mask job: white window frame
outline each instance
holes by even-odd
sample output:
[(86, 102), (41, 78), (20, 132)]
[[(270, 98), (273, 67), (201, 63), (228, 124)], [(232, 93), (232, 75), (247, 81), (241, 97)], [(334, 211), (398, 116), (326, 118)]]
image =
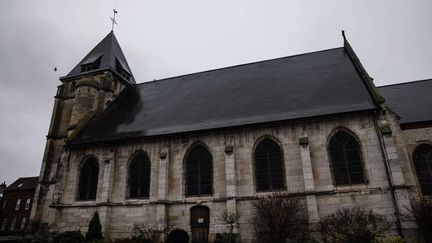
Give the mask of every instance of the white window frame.
[(19, 197), (16, 202), (15, 210), (19, 210), (21, 202), (21, 200)]
[(30, 207), (31, 198), (27, 198), (25, 208), (25, 210), (28, 210)]
[(15, 229), (16, 219), (17, 218), (13, 218), (11, 224), (10, 230), (14, 230)]
[(25, 223), (26, 225), (27, 218), (24, 217), (21, 222), (21, 229), (22, 231), (25, 227)]
[(5, 231), (7, 222), (7, 218), (4, 218), (2, 223), (1, 230), (1, 231)]

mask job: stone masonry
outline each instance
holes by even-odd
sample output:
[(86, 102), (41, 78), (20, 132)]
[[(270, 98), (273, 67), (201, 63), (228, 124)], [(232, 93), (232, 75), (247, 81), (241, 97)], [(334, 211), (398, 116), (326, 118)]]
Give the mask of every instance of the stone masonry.
[[(48, 211), (50, 221), (60, 230), (87, 230), (88, 223), (94, 211), (99, 211), (105, 235), (110, 238), (129, 237), (134, 225), (172, 225), (190, 231), (190, 208), (196, 205), (204, 205), (210, 207), (210, 238), (216, 233), (227, 231), (220, 219), (220, 213), (226, 209), (239, 211), (242, 216), (236, 228), (241, 235), (243, 242), (253, 242), (253, 236), (247, 219), (251, 213), (250, 201), (268, 193), (257, 193), (255, 189), (253, 165), (253, 155), (254, 147), (263, 137), (271, 137), (283, 148), (287, 191), (305, 197), (309, 213), (310, 222), (315, 223), (322, 216), (342, 207), (361, 206), (385, 215), (396, 222), (396, 214), (395, 205), (401, 212), (408, 204), (410, 195), (415, 195), (416, 191), (413, 182), (412, 170), (402, 172), (402, 168), (410, 168), (405, 148), (394, 134), (401, 135), (393, 116), (389, 115), (381, 115), (377, 122), (391, 127), (393, 134), (377, 136), (380, 124), (374, 125), (374, 115), (369, 113), (354, 113), (335, 117), (319, 118), (255, 128), (232, 129), (189, 135), (147, 139), (133, 142), (95, 145), (87, 147), (71, 148), (66, 151), (68, 155), (62, 165), (64, 182), (56, 185), (62, 194), (59, 200), (54, 202), (48, 199), (53, 209)], [(367, 184), (361, 185), (338, 187), (334, 186), (329, 164), (327, 145), (329, 137), (340, 129), (346, 129), (356, 135), (361, 142)], [(213, 158), (213, 182), (214, 194), (210, 197), (185, 197), (184, 158), (189, 148), (197, 142), (203, 143), (209, 148)], [(138, 151), (143, 151), (149, 156), (151, 163), (151, 177), (150, 196), (149, 200), (127, 199), (127, 168), (130, 157)], [(76, 201), (79, 165), (90, 155), (98, 158), (100, 170), (97, 197), (95, 202)], [(396, 205), (392, 201), (391, 193), (385, 167), (388, 162), (393, 185), (397, 186), (396, 193)], [(406, 233), (414, 227), (409, 219), (403, 218), (402, 224)], [(385, 146), (383, 152), (380, 143), (380, 138)]]

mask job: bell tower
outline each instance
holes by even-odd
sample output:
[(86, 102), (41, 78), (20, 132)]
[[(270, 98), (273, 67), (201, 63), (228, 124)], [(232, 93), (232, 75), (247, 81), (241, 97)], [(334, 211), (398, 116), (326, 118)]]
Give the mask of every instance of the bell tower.
[(80, 129), (90, 122), (94, 116), (103, 111), (112, 100), (125, 88), (136, 84), (132, 73), (113, 31), (112, 31), (89, 52), (67, 75), (60, 78), (61, 83), (58, 87), (46, 143), (39, 180), (39, 185), (35, 193), (37, 201), (36, 210), (32, 210), (32, 218), (54, 219), (54, 211), (48, 207), (52, 202), (57, 168), (60, 164), (60, 160), (64, 151), (63, 147), (67, 141), (72, 139), (79, 133)]

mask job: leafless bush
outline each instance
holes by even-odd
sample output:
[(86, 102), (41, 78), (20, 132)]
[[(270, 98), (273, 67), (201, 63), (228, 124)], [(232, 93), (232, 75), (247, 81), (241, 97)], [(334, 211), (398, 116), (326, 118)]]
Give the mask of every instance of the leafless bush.
[(132, 239), (133, 239), (140, 242), (153, 243), (159, 242), (159, 240), (161, 236), (169, 233), (173, 227), (174, 226), (167, 226), (163, 228), (158, 227), (157, 225), (151, 226), (146, 225), (142, 224), (136, 224), (133, 229), (132, 231), (133, 235)]
[(390, 228), (390, 223), (386, 218), (386, 217), (373, 212), (372, 210), (367, 210), (358, 207), (351, 209), (343, 208), (321, 219), (319, 223), (319, 229), (323, 237), (325, 242), (340, 243), (363, 243), (374, 242), (378, 237), (383, 237)]
[(220, 217), (223, 223), (224, 223), (229, 226), (229, 231), (228, 233), (232, 234), (233, 232), (234, 225), (237, 223), (241, 216), (239, 212), (237, 211), (224, 210), (221, 214)]
[(250, 221), (253, 226), (253, 229), (255, 236), (259, 242), (268, 243), (284, 243), (291, 241), (301, 242), (308, 238), (309, 233), (308, 224), (308, 217), (307, 208), (304, 201), (297, 197), (290, 197), (286, 194), (278, 193), (266, 197), (260, 198), (252, 202), (252, 207), (254, 211)]
[(427, 243), (431, 243), (432, 241), (432, 201), (430, 201), (423, 199), (412, 199), (410, 205), (411, 203), (411, 208), (408, 208), (409, 212), (411, 213), (415, 220), (417, 224), (419, 233), (422, 235)]

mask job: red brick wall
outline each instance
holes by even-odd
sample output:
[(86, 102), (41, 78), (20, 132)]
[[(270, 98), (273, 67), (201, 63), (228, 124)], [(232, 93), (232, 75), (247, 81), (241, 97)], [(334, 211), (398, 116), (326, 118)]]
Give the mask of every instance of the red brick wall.
[[(28, 224), (33, 201), (34, 190), (17, 190), (15, 191), (5, 191), (2, 201), (2, 204), (0, 204), (0, 233), (12, 233), (21, 232)], [(15, 219), (15, 225), (13, 229), (11, 229), (13, 219)], [(21, 199), (19, 207), (17, 207), (17, 199)], [(26, 208), (27, 200), (30, 199), (27, 210)], [(4, 229), (3, 230), (4, 222), (6, 222)]]

